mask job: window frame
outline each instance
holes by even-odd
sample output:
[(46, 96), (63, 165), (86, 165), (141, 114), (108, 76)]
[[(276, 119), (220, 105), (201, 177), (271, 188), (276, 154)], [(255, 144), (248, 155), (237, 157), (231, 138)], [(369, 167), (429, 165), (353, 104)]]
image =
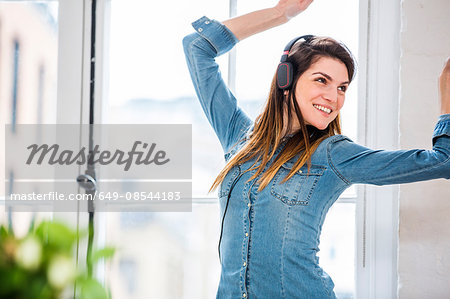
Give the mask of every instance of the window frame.
[[(358, 140), (367, 147), (393, 150), (398, 148), (399, 144), (398, 128), (399, 124), (398, 112), (399, 100), (399, 76), (400, 40), (400, 3), (396, 1), (382, 0), (378, 1), (360, 0), (359, 66), (360, 78), (358, 96)], [(398, 230), (399, 213), (398, 208), (399, 199), (398, 185), (385, 186), (381, 188), (368, 185), (358, 186), (358, 200), (356, 204), (356, 255), (356, 298), (397, 298), (398, 281), (397, 268)]]
[[(77, 135), (80, 141), (80, 146), (83, 139), (81, 127), (82, 124), (89, 124), (89, 104), (90, 58), (91, 12), (91, 1), (87, 0), (77, 1), (68, 1), (56, 0), (58, 3), (58, 47), (57, 80), (57, 124), (79, 124), (80, 129)], [(79, 230), (86, 230), (88, 226), (88, 214), (78, 211), (74, 213), (58, 212), (53, 212), (52, 219), (58, 219), (75, 227)], [(74, 257), (78, 267), (85, 268), (87, 239), (77, 243), (76, 253)], [(71, 192), (76, 193), (83, 193), (86, 191), (78, 186)], [(95, 246), (100, 246), (99, 238), (95, 236)], [(84, 173), (85, 169), (79, 166), (78, 174)], [(94, 274), (98, 279), (98, 273)], [(96, 232), (100, 231), (96, 228)]]

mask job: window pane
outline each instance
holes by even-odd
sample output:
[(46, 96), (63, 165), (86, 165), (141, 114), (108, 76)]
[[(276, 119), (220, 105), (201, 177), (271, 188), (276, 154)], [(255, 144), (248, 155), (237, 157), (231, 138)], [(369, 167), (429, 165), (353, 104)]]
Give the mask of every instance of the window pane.
[[(58, 1), (0, 1), (0, 126), (1, 124), (0, 139), (5, 140), (4, 124), (12, 124), (11, 130), (15, 133), (15, 124), (56, 123), (56, 93), (58, 38)], [(32, 221), (37, 221), (41, 218), (46, 218), (51, 215), (47, 213), (14, 213), (1, 211), (0, 216), (0, 224), (10, 224), (19, 236), (25, 235)], [(1, 142), (0, 159), (0, 200), (4, 200), (3, 196), (14, 191), (14, 178), (20, 169), (15, 168), (5, 169), (5, 142)], [(33, 182), (35, 191), (39, 191), (39, 184)], [(39, 141), (40, 132), (36, 131), (36, 141)], [(5, 185), (5, 173), (8, 180)]]
[[(228, 0), (212, 1), (203, 0), (164, 2), (129, 0), (113, 0), (111, 4), (111, 14), (109, 44), (109, 91), (104, 103), (107, 123), (145, 123), (182, 123), (193, 124), (193, 197), (207, 197), (207, 191), (224, 163), (222, 149), (198, 102), (188, 71), (182, 46), (182, 37), (194, 31), (190, 23), (204, 15), (220, 20), (226, 19), (228, 15)], [(109, 268), (105, 272), (105, 278), (114, 298), (211, 298), (215, 297), (220, 276), (220, 268), (217, 249), (220, 225), (219, 221), (218, 204), (193, 205), (192, 213), (104, 213), (107, 234), (105, 243), (120, 247)], [(227, 78), (228, 55), (217, 58), (223, 77)]]
[(335, 283), (335, 290), (336, 294), (339, 299), (347, 299), (354, 298), (355, 278), (355, 267), (354, 263), (355, 259), (355, 204), (351, 203), (335, 203), (331, 208), (325, 220), (322, 231), (319, 258), (320, 266), (328, 273)]
[[(192, 124), (193, 136), (193, 197), (205, 197), (215, 177), (224, 164), (222, 149), (198, 102), (188, 71), (182, 46), (182, 39), (185, 35), (194, 32), (191, 23), (205, 14), (220, 21), (228, 17), (228, 0), (216, 1), (199, 0), (191, 1), (160, 2), (141, 0), (113, 0), (111, 4), (111, 14), (109, 50), (109, 70), (110, 80), (108, 96), (105, 101), (106, 111), (106, 123), (143, 123)], [(223, 77), (227, 79), (227, 54), (218, 58)]]
[(218, 206), (214, 204), (206, 204), (198, 205), (194, 205), (191, 213), (107, 213), (107, 238), (109, 243), (117, 244), (119, 249), (106, 273), (106, 277), (114, 298), (215, 298), (220, 276), (220, 266), (218, 258), (217, 245), (220, 225)]

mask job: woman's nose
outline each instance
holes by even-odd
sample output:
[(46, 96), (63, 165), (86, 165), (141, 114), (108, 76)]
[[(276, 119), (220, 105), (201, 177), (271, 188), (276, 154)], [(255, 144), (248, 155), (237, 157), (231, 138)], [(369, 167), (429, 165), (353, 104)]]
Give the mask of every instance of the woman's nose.
[(331, 102), (337, 102), (338, 97), (338, 93), (337, 89), (333, 87), (334, 88), (329, 88), (325, 91), (324, 95), (325, 99)]

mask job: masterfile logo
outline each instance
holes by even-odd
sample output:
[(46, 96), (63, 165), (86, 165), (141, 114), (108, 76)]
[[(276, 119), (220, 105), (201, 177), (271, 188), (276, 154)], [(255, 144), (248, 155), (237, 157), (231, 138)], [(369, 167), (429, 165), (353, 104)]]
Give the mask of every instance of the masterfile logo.
[[(128, 171), (133, 163), (133, 161), (138, 165), (142, 164), (147, 165), (154, 163), (157, 165), (163, 165), (171, 160), (166, 158), (166, 152), (162, 150), (157, 151), (153, 154), (157, 143), (153, 143), (149, 146), (147, 142), (135, 141), (131, 150), (126, 152), (117, 149), (113, 153), (107, 150), (101, 151), (99, 149), (99, 145), (95, 145), (92, 151), (87, 154), (86, 147), (82, 147), (77, 153), (71, 150), (64, 150), (60, 151), (60, 147), (57, 143), (50, 146), (47, 144), (38, 145), (34, 143), (26, 148), (30, 150), (30, 154), (26, 162), (28, 165), (32, 164), (36, 155), (39, 154), (35, 162), (36, 164), (41, 165), (47, 157), (46, 162), (50, 165), (58, 164), (61, 165), (70, 165), (75, 163), (78, 165), (96, 165), (94, 164), (107, 165), (112, 163), (116, 163), (119, 165), (124, 165), (124, 170)], [(140, 145), (146, 152), (137, 150)]]
[[(152, 124), (150, 125), (17, 125), (13, 131), (10, 125), (5, 125), (5, 188), (6, 208), (29, 211), (37, 208), (41, 211), (75, 211), (80, 209), (80, 202), (96, 202), (96, 210), (133, 211), (190, 211), (192, 196), (192, 125), (170, 125)], [(33, 209), (23, 209), (24, 205)]]

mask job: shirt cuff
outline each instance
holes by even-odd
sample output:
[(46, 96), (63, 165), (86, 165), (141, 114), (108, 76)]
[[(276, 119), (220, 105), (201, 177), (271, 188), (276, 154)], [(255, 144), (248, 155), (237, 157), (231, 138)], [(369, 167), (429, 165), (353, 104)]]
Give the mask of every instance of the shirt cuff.
[(446, 135), (449, 137), (450, 137), (450, 114), (445, 114), (440, 116), (434, 130), (433, 137), (433, 145), (435, 144), (436, 140), (436, 138), (441, 136)]
[(192, 25), (196, 31), (212, 45), (216, 51), (218, 56), (223, 54), (232, 49), (239, 41), (236, 37), (226, 26), (215, 20), (211, 20), (205, 16), (204, 16), (199, 19), (193, 22)]
[(450, 120), (450, 114), (443, 114), (442, 116), (441, 114), (438, 120), (439, 121), (441, 121)]

